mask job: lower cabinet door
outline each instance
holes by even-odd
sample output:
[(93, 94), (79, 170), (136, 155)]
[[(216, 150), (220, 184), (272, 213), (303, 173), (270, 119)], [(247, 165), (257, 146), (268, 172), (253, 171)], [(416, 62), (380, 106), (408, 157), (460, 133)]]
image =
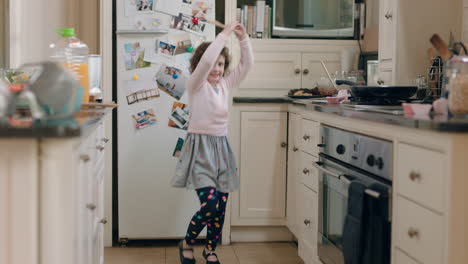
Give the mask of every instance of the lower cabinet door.
[(318, 197), (317, 193), (313, 191), (303, 184), (299, 184), (300, 200), (299, 204), (301, 205), (302, 210), (299, 210), (299, 223), (298, 221), (300, 235), (299, 240), (299, 256), (303, 259), (305, 263), (315, 263), (317, 260), (317, 241), (318, 203)]
[(241, 112), (241, 126), (240, 165), (239, 215), (237, 221), (233, 220), (234, 224), (254, 225), (286, 225), (286, 165), (287, 143), (287, 112)]

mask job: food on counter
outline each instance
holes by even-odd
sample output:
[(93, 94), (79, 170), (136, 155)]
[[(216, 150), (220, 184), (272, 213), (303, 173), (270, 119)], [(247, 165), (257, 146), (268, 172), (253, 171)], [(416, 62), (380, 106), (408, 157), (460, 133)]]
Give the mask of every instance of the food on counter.
[(3, 78), (4, 80), (9, 86), (11, 92), (19, 92), (23, 90), (24, 89), (24, 85), (28, 82), (31, 76), (31, 73), (25, 71), (19, 70), (10, 69), (8, 70), (4, 70), (3, 74)]
[(458, 74), (454, 79), (450, 81), (447, 87), (450, 92), (449, 95), (449, 99), (448, 103), (450, 111), (454, 114), (468, 114), (468, 74)]
[(306, 96), (321, 95), (318, 88), (316, 87), (312, 89), (307, 88), (293, 89), (289, 90), (288, 95), (301, 96)]

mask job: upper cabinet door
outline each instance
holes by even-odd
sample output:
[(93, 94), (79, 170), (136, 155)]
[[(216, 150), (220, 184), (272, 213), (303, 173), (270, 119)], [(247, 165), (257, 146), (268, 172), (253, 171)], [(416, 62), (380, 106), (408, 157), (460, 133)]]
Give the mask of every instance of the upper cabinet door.
[(266, 89), (275, 90), (280, 89), (280, 90), (301, 88), (301, 53), (297, 52), (270, 52), (255, 51), (255, 63), (244, 81), (239, 88), (248, 90), (253, 89)]
[(327, 75), (321, 63), (323, 60), (330, 74), (334, 73), (341, 70), (341, 63), (340, 59), (341, 57), (340, 53), (336, 52), (321, 52), (319, 53), (303, 53), (302, 58), (302, 88), (312, 88), (316, 87), (317, 81), (323, 77), (328, 76)]
[(382, 61), (388, 60), (392, 60), (394, 56), (393, 52), (393, 48), (395, 44), (395, 31), (396, 7), (395, 0), (380, 0), (380, 8), (379, 31), (379, 60)]

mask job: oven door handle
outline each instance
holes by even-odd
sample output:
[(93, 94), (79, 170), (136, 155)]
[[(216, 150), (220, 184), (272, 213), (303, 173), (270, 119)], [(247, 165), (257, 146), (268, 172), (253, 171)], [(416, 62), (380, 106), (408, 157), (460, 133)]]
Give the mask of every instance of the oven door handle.
[[(365, 193), (373, 197), (378, 199), (379, 197), (380, 199), (381, 194), (379, 192), (369, 189), (365, 189)], [(340, 175), (340, 179), (349, 184), (351, 183), (351, 179), (350, 181), (346, 175)]]
[(313, 165), (314, 167), (318, 169), (318, 170), (330, 175), (339, 179), (341, 178), (341, 175), (330, 171), (331, 170), (328, 170), (321, 166), (324, 164), (321, 162), (314, 162)]

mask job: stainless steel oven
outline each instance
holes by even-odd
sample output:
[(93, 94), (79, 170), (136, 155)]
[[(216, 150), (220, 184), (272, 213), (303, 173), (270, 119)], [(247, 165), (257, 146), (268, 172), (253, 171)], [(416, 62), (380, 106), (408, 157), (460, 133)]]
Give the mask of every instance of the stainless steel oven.
[[(344, 264), (343, 247), (343, 235), (345, 231), (345, 221), (348, 210), (349, 186), (352, 181), (358, 181), (366, 186), (382, 185), (386, 187), (387, 193), (380, 193), (369, 188), (365, 190), (365, 195), (375, 198), (385, 197), (391, 197), (391, 191), (393, 151), (391, 142), (350, 132), (327, 126), (321, 126), (322, 141), (320, 145), (321, 150), (319, 161), (314, 165), (319, 171), (319, 191), (318, 254), (324, 264)], [(391, 220), (391, 199), (387, 199), (388, 203), (389, 221)]]

